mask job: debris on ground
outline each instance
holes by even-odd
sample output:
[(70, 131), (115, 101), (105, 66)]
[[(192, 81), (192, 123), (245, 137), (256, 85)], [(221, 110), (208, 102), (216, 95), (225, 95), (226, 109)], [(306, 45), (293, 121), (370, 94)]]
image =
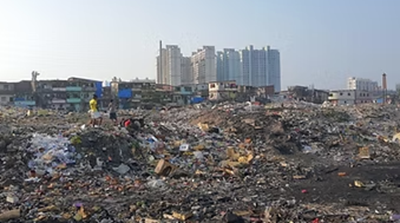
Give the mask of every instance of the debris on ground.
[[(23, 110), (11, 108), (1, 108), (0, 143), (1, 162), (0, 185), (1, 189), (0, 222), (239, 222), (397, 222), (400, 218), (400, 200), (396, 198), (400, 191), (400, 113), (397, 107), (372, 105), (348, 107), (320, 107), (316, 105), (298, 102), (282, 105), (257, 106), (246, 104), (225, 104), (176, 108), (156, 112), (143, 110), (135, 112), (136, 122), (140, 116), (139, 128), (131, 129), (106, 123), (98, 128), (80, 128), (87, 120), (87, 114), (64, 114), (53, 111), (26, 116)], [(124, 111), (125, 116), (129, 119), (130, 112)]]

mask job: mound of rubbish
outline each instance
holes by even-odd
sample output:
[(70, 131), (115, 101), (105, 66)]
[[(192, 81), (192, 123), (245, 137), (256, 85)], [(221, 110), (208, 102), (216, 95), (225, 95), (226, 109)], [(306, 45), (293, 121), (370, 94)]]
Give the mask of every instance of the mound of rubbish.
[[(1, 190), (0, 222), (315, 222), (394, 222), (400, 219), (400, 202), (396, 197), (399, 192), (400, 150), (400, 114), (398, 108), (393, 106), (321, 107), (308, 103), (293, 102), (283, 104), (273, 104), (266, 107), (253, 105), (249, 103), (237, 104), (229, 103), (167, 109), (160, 111), (132, 111), (125, 114), (144, 117), (145, 125), (136, 130), (114, 127), (105, 120), (105, 125), (98, 128), (80, 128), (83, 122), (69, 124), (60, 122), (60, 113), (50, 113), (25, 118), (17, 117), (11, 112), (4, 112), (2, 118), (10, 124), (0, 126), (0, 186)], [(67, 116), (80, 120), (78, 113)]]
[(84, 155), (85, 159), (89, 161), (91, 167), (100, 166), (96, 163), (102, 162), (104, 166), (113, 166), (128, 162), (134, 158), (132, 152), (134, 146), (133, 139), (127, 133), (121, 132), (106, 132), (101, 130), (93, 129), (95, 130), (86, 131), (79, 133), (69, 138), (74, 145), (79, 153)]

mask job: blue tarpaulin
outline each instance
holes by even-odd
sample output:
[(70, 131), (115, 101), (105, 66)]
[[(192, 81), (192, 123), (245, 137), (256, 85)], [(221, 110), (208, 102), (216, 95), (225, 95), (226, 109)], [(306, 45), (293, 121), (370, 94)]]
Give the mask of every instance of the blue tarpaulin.
[(194, 97), (191, 99), (191, 103), (194, 104), (200, 103), (204, 101), (204, 98), (200, 97)]
[(119, 98), (130, 98), (132, 97), (132, 93), (131, 89), (121, 89), (123, 90), (119, 90), (118, 95)]
[(14, 101), (25, 101), (27, 99), (23, 98), (14, 98)]

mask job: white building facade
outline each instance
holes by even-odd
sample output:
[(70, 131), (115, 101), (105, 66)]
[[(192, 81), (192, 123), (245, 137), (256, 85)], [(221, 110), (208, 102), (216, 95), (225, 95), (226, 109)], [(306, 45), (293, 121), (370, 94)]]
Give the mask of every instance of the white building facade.
[(217, 52), (217, 73), (218, 81), (222, 81), (235, 80), (238, 85), (259, 87), (264, 86), (274, 85), (275, 92), (279, 92), (281, 89), (281, 79), (280, 58), (280, 54), (278, 50), (271, 49), (268, 47), (260, 49), (255, 49), (252, 45), (243, 50), (237, 51), (233, 49), (226, 49), (222, 52)]
[(281, 76), (280, 57), (280, 53), (278, 50), (272, 49), (271, 50), (269, 46), (267, 47), (268, 61), (268, 82), (267, 80), (268, 85), (273, 85), (276, 93), (281, 91)]
[(373, 101), (373, 95), (369, 91), (357, 90), (352, 90), (346, 89), (348, 90), (343, 90), (331, 91), (328, 98), (329, 102), (334, 105), (348, 105), (363, 104), (372, 103)]
[(240, 53), (234, 49), (224, 49), (223, 52), (217, 52), (217, 80), (220, 81), (225, 81), (234, 80), (238, 82), (242, 81), (242, 74), (240, 57)]
[(198, 51), (193, 53), (191, 57), (191, 70), (193, 77), (193, 83), (191, 84), (200, 84), (212, 82), (217, 80), (216, 57), (215, 51), (215, 47), (213, 46), (204, 46), (203, 48), (198, 50)]
[(338, 90), (336, 91), (331, 91), (329, 94), (328, 98), (329, 102), (333, 104), (334, 105), (352, 105), (356, 104), (356, 91), (354, 90)]
[(276, 93), (281, 90), (281, 81), (280, 54), (278, 50), (272, 49), (268, 46), (261, 49), (256, 49), (252, 46), (247, 47), (243, 50), (228, 49), (215, 53), (215, 46), (205, 46), (195, 52), (189, 57), (183, 57), (180, 48), (175, 45), (168, 45), (160, 51), (162, 55), (157, 57), (157, 83), (160, 84), (176, 86), (208, 83), (215, 81), (235, 81), (239, 85), (245, 86), (262, 87), (273, 85)]
[[(182, 70), (181, 72), (182, 64), (182, 54), (180, 48), (176, 45), (166, 45), (166, 48), (163, 48), (161, 52), (162, 53), (161, 60), (159, 55), (157, 58), (157, 83), (162, 84), (176, 86), (180, 86), (182, 82), (181, 83), (182, 77)], [(161, 70), (160, 68), (161, 65)]]
[(241, 59), (243, 75), (243, 85), (256, 87), (265, 86), (269, 85), (269, 78), (268, 59), (268, 55), (265, 48), (258, 50), (253, 47), (254, 46), (250, 46), (245, 49), (241, 51)]
[(181, 64), (181, 84), (184, 85), (189, 85), (193, 83), (194, 82), (194, 78), (192, 74), (191, 63), (191, 58), (189, 57), (182, 57)]
[(347, 82), (347, 89), (351, 90), (366, 91), (370, 92), (377, 91), (378, 89), (378, 83), (369, 79), (362, 78), (350, 77)]

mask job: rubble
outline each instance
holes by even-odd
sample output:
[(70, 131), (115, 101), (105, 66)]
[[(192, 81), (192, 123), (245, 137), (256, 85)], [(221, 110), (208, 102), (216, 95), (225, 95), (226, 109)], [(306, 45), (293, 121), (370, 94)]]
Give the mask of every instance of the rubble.
[(222, 104), (169, 109), (157, 112), (144, 110), (132, 112), (124, 111), (125, 116), (145, 117), (140, 129), (132, 130), (113, 126), (109, 123), (99, 128), (80, 128), (87, 120), (87, 114), (63, 114), (50, 111), (45, 114), (34, 113), (27, 117), (23, 116), (24, 110), (1, 109), (0, 142), (1, 164), (0, 185), (1, 189), (0, 222), (217, 222), (390, 222), (399, 220), (400, 202), (396, 197), (399, 192), (399, 176), (400, 150), (399, 137), (400, 111), (394, 106), (320, 107), (314, 104), (301, 103), (273, 104), (266, 107), (244, 104)]

